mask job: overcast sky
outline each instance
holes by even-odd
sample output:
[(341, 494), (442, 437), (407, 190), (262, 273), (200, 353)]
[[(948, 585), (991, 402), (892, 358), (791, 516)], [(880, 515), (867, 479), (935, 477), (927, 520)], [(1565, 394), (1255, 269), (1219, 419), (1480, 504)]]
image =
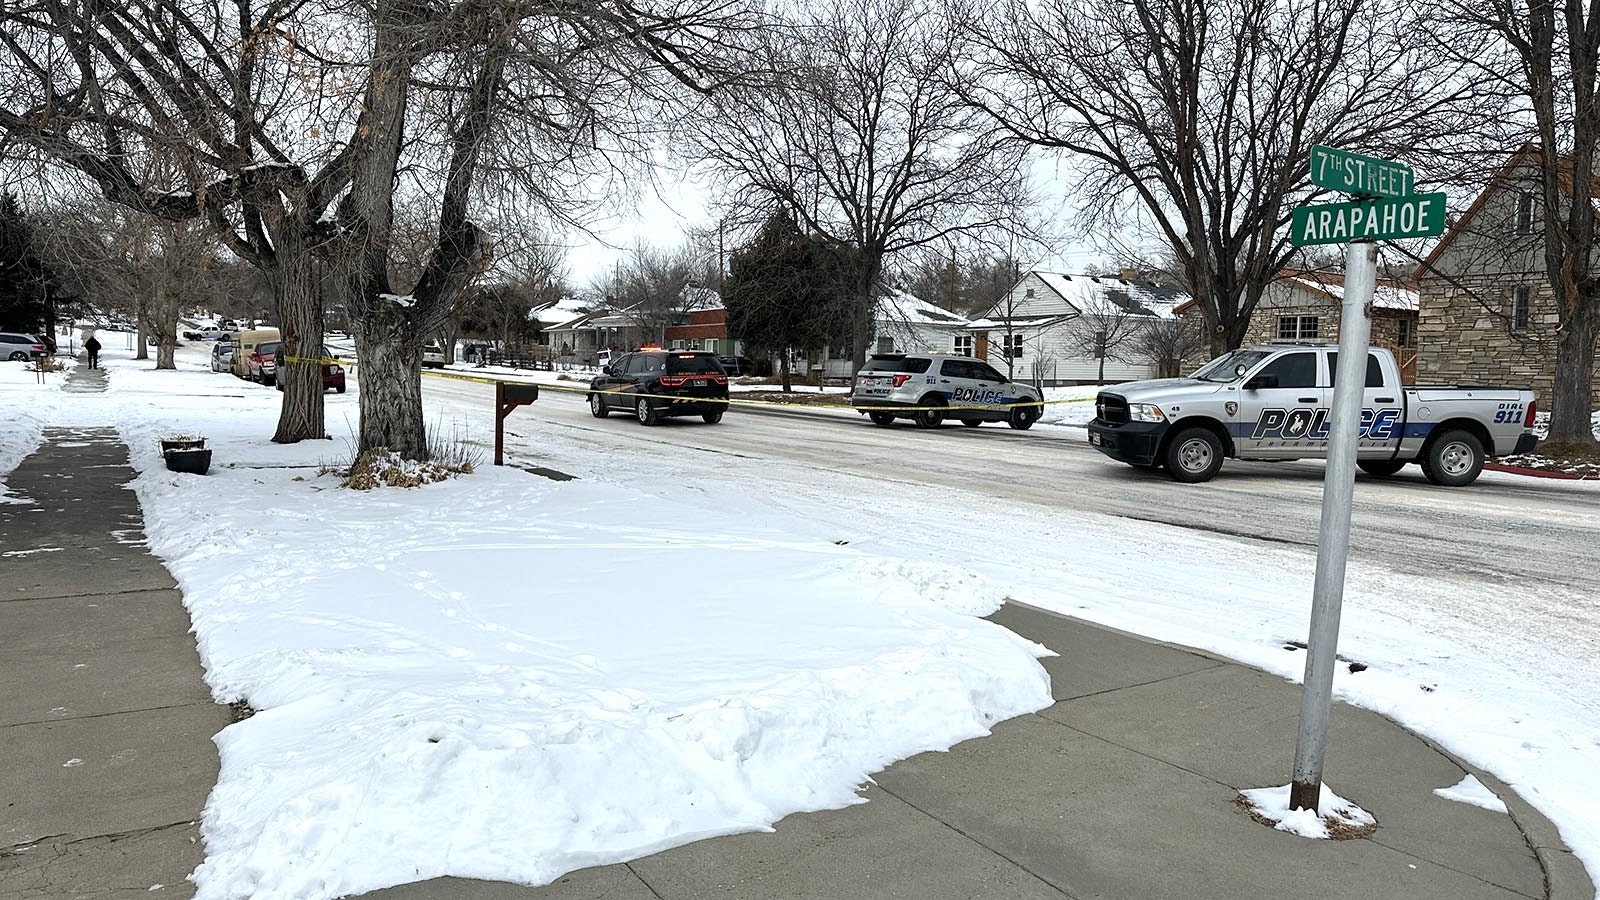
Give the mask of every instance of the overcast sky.
[[(637, 241), (662, 246), (676, 246), (685, 240), (690, 228), (709, 226), (714, 221), (708, 190), (680, 169), (664, 165), (656, 171), (658, 184), (641, 190), (636, 202), (593, 227), (593, 238), (574, 228), (566, 232), (568, 281), (575, 288), (586, 287), (625, 255)], [(1052, 250), (1037, 251), (1032, 259), (1022, 253), (1024, 267), (1075, 273), (1092, 264), (1111, 265), (1113, 251), (1082, 235), (1071, 211), (1075, 196), (1073, 179), (1050, 162), (1040, 161), (1034, 165), (1034, 180), (1041, 210), (1059, 235)], [(1137, 235), (1125, 234), (1122, 239), (1130, 243), (1139, 243)], [(1146, 252), (1159, 250), (1147, 245)]]

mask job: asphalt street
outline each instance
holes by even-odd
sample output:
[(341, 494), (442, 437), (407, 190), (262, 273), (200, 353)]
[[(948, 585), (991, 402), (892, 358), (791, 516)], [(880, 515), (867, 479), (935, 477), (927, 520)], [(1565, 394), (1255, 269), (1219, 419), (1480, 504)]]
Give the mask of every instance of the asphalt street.
[[(571, 438), (602, 453), (647, 442), (793, 464), (925, 489), (947, 488), (978, 492), (1000, 499), (1141, 520), (1271, 542), (1316, 546), (1323, 466), (1312, 462), (1227, 462), (1215, 481), (1189, 486), (1109, 460), (1087, 445), (1083, 429), (1040, 425), (1025, 433), (992, 423), (972, 430), (953, 423), (930, 432), (903, 421), (884, 429), (856, 417), (733, 408), (722, 423), (708, 428), (696, 418), (671, 420), (647, 430), (619, 412), (603, 422), (592, 418), (580, 394), (545, 391), (536, 407), (508, 421), (512, 432), (528, 417), (568, 429)], [(1584, 597), (1600, 597), (1600, 566), (1595, 565), (1596, 540), (1600, 535), (1600, 491), (1525, 478), (1487, 476), (1467, 488), (1441, 488), (1428, 484), (1416, 466), (1382, 479), (1358, 474), (1351, 553), (1399, 572), (1500, 585), (1558, 585)], [(429, 396), (487, 408), (490, 388), (469, 381), (426, 380)]]

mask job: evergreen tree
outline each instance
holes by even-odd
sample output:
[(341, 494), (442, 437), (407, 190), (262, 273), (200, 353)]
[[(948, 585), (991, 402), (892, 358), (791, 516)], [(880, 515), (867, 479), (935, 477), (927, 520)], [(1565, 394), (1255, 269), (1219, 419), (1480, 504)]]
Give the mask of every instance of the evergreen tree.
[(35, 334), (48, 339), (53, 338), (54, 324), (50, 301), (48, 272), (35, 251), (31, 228), (14, 195), (8, 192), (0, 196), (0, 330)]
[(791, 217), (778, 213), (767, 220), (753, 240), (732, 255), (723, 293), (729, 336), (742, 341), (753, 354), (778, 354), (783, 390), (791, 390), (790, 351), (812, 353), (843, 340), (848, 330), (852, 267), (844, 255), (815, 238), (804, 234)]

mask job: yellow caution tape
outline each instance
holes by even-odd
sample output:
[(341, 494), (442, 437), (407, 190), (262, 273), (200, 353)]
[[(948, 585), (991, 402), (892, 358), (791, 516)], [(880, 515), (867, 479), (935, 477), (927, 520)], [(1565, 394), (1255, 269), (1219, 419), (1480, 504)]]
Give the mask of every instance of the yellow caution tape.
[(338, 365), (348, 368), (355, 368), (356, 364), (354, 361), (348, 361), (336, 358), (325, 357), (313, 358), (305, 358), (293, 356), (285, 356), (285, 363), (328, 365)]
[[(795, 409), (842, 410), (862, 412), (907, 412), (930, 411), (950, 412), (968, 410), (1027, 408), (1085, 401), (1093, 398), (1069, 398), (1056, 400), (1024, 401), (1005, 403), (926, 406), (861, 406), (829, 403), (825, 404), (796, 403), (728, 398), (705, 398), (650, 395), (656, 399), (672, 403), (718, 403), (733, 406), (756, 406)], [(522, 383), (536, 383), (541, 390), (561, 391), (586, 395), (596, 393), (615, 395), (627, 393), (624, 389), (597, 391), (592, 388), (543, 382), (523, 382), (507, 379), (467, 375), (459, 373), (424, 370), (423, 375), (492, 384), (499, 382)]]

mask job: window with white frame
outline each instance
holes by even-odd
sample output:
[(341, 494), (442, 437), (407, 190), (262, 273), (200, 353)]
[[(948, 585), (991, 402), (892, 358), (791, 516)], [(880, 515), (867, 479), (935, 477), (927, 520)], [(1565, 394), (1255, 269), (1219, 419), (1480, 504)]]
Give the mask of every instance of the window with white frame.
[(1319, 335), (1319, 317), (1315, 315), (1287, 315), (1277, 317), (1277, 339), (1291, 341), (1303, 341), (1316, 340)]
[(670, 342), (669, 349), (676, 350), (684, 350), (686, 346), (684, 339), (675, 339)]
[(707, 338), (704, 342), (704, 349), (709, 352), (714, 353), (718, 352), (719, 343), (718, 339)]
[(894, 339), (889, 336), (878, 336), (876, 344), (876, 352), (881, 353), (891, 353), (895, 352)]
[(1511, 315), (1511, 326), (1513, 330), (1526, 330), (1530, 323), (1530, 290), (1528, 286), (1524, 285), (1515, 288), (1513, 293)]
[(1005, 358), (1017, 359), (1023, 357), (1024, 337), (1021, 333), (1009, 333), (1003, 336), (1003, 354)]
[(955, 354), (970, 357), (974, 355), (974, 336), (969, 333), (961, 333), (954, 336), (953, 349)]

